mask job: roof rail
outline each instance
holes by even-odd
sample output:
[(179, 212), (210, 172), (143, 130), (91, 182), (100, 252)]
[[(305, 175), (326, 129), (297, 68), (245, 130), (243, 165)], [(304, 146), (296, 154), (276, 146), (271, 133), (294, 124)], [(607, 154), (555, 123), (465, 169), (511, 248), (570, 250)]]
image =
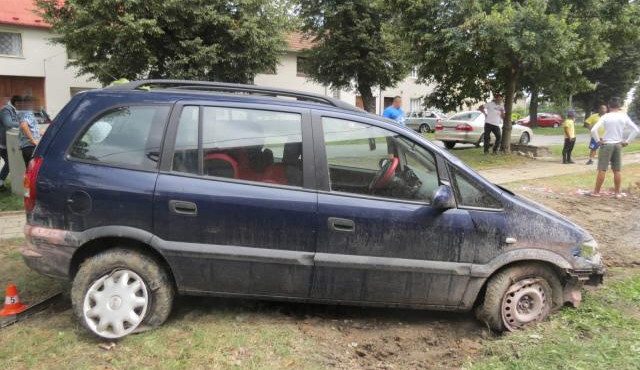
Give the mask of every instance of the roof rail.
[(105, 89), (116, 90), (140, 90), (146, 87), (153, 89), (172, 89), (190, 91), (223, 92), (252, 94), (276, 97), (289, 97), (301, 101), (306, 101), (329, 105), (339, 108), (353, 111), (364, 112), (364, 110), (337, 99), (318, 94), (297, 91), (252, 85), (218, 82), (181, 80), (163, 79), (153, 79), (149, 80), (140, 80), (106, 87)]

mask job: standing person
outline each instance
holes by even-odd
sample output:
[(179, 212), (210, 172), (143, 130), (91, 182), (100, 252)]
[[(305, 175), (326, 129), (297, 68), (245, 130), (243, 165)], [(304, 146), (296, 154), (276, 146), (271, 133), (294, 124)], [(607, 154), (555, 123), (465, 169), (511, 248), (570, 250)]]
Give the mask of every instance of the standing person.
[(391, 105), (386, 108), (383, 112), (383, 117), (388, 118), (402, 125), (405, 125), (405, 114), (401, 107), (402, 105), (402, 98), (399, 96), (395, 96)]
[(564, 139), (564, 144), (562, 152), (563, 158), (563, 164), (571, 164), (576, 163), (571, 160), (571, 154), (575, 144), (576, 139), (575, 132), (575, 111), (572, 110), (567, 113), (567, 117), (563, 123)]
[(20, 147), (26, 167), (31, 159), (34, 151), (40, 140), (40, 134), (39, 127), (31, 106), (25, 106), (23, 111), (19, 113), (20, 125), (20, 130), (19, 137)]
[[(598, 111), (588, 117), (585, 121), (587, 128), (591, 129), (598, 121), (603, 115), (607, 113), (608, 109), (606, 105), (600, 105)], [(589, 144), (590, 152), (589, 158), (586, 165), (591, 165), (596, 157), (599, 145), (592, 137)], [(604, 127), (601, 127), (598, 133), (600, 137), (604, 137)]]
[(8, 157), (8, 153), (6, 143), (6, 131), (19, 126), (18, 114), (15, 106), (20, 100), (20, 96), (14, 95), (0, 111), (0, 156), (3, 161), (3, 165), (0, 171), (0, 191), (5, 191), (6, 189), (4, 183), (10, 171)]
[(495, 140), (493, 151), (494, 156), (500, 147), (501, 143), (501, 131), (505, 114), (505, 110), (503, 106), (503, 98), (500, 94), (496, 94), (493, 100), (479, 107), (479, 110), (485, 115), (484, 136), (484, 154), (488, 154), (489, 150), (491, 133), (493, 133)]
[[(599, 198), (602, 185), (605, 179), (605, 175), (610, 162), (614, 175), (615, 197), (621, 198), (620, 188), (622, 179), (621, 175), (622, 161), (622, 148), (628, 145), (640, 131), (636, 125), (631, 120), (628, 115), (620, 110), (622, 104), (620, 98), (613, 97), (609, 105), (610, 111), (601, 117), (591, 130), (591, 135), (598, 143), (600, 147), (598, 158), (598, 171), (594, 190), (591, 195)], [(622, 137), (625, 127), (629, 127), (631, 131), (626, 140)], [(604, 136), (600, 138), (598, 130), (604, 125), (605, 131)]]

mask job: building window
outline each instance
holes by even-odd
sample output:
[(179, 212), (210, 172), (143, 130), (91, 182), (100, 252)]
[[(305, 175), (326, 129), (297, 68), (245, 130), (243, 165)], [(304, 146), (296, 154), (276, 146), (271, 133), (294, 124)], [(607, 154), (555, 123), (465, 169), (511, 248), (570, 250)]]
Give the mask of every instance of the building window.
[(411, 98), (410, 101), (410, 112), (418, 112), (422, 111), (422, 98)]
[(413, 67), (410, 73), (410, 77), (416, 79), (418, 78), (418, 67)]
[(306, 68), (305, 63), (306, 65), (306, 58), (302, 57), (297, 57), (296, 70), (298, 76), (307, 76), (307, 73), (305, 72)]
[(0, 55), (18, 56), (22, 56), (22, 39), (20, 33), (0, 32)]

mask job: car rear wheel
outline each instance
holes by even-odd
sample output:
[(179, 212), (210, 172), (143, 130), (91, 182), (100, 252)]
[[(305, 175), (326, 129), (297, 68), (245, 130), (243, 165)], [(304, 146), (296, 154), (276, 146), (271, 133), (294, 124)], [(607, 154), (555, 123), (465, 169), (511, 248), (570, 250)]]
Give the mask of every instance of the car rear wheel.
[(136, 331), (155, 328), (164, 323), (171, 311), (174, 293), (173, 285), (165, 269), (153, 257), (127, 249), (117, 248), (103, 252), (84, 261), (81, 265), (73, 281), (71, 295), (73, 311), (84, 327), (100, 337), (108, 339), (118, 339)]
[(554, 122), (553, 124), (553, 128), (558, 128), (559, 126), (559, 122)]
[(429, 125), (427, 124), (421, 124), (419, 127), (419, 132), (422, 133), (428, 133), (432, 131)]
[(525, 145), (529, 144), (530, 140), (530, 136), (529, 133), (525, 132), (523, 132), (520, 138), (519, 143), (519, 144), (524, 145)]
[(498, 331), (514, 331), (526, 326), (542, 321), (556, 308), (562, 306), (562, 285), (556, 273), (548, 266), (537, 263), (528, 263), (507, 268), (492, 276), (488, 282), (484, 300), (476, 310), (476, 315), (479, 320), (485, 323), (491, 328)]
[(443, 141), (445, 148), (449, 149), (453, 149), (455, 147), (456, 143), (457, 142), (451, 141)]

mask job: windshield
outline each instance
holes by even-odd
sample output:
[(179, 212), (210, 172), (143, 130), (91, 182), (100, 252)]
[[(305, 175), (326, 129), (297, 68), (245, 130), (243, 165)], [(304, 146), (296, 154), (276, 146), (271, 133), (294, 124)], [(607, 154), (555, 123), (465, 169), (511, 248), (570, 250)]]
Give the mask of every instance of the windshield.
[(468, 121), (472, 121), (476, 119), (481, 113), (479, 112), (462, 112), (456, 114), (449, 118), (449, 120)]

